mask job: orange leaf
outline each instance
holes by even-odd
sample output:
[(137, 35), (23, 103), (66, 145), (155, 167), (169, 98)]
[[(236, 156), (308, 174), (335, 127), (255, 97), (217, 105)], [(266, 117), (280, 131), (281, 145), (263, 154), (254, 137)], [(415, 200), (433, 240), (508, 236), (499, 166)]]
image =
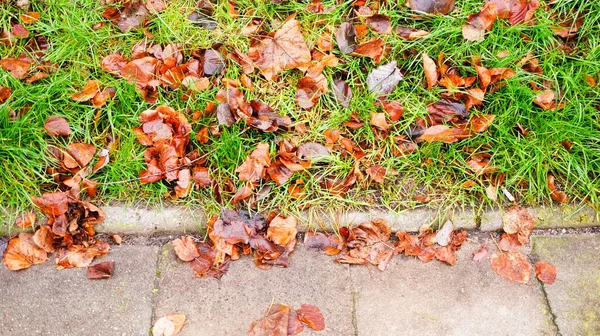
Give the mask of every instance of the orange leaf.
[(422, 55), (424, 71), (428, 86), (428, 90), (431, 90), (432, 87), (436, 85), (438, 80), (439, 74), (439, 72), (435, 63), (427, 54), (423, 53)]
[(550, 285), (554, 283), (557, 274), (557, 270), (555, 266), (549, 263), (545, 262), (537, 262), (535, 265), (536, 271), (536, 275), (540, 281)]
[(316, 331), (324, 330), (325, 326), (324, 318), (318, 307), (314, 306), (315, 305), (302, 304), (300, 309), (296, 310), (296, 312), (298, 315), (298, 319), (312, 329)]
[(492, 255), (490, 258), (492, 270), (505, 279), (516, 282), (525, 284), (529, 284), (532, 267), (526, 256), (518, 252), (505, 252)]
[(31, 265), (43, 263), (48, 257), (46, 252), (35, 243), (31, 234), (23, 232), (19, 234), (19, 236), (9, 240), (7, 248), (4, 252), (3, 261), (7, 268), (14, 271), (29, 268)]
[(200, 256), (197, 245), (190, 236), (185, 236), (173, 241), (173, 246), (176, 254), (181, 260), (186, 261), (191, 261), (195, 258)]

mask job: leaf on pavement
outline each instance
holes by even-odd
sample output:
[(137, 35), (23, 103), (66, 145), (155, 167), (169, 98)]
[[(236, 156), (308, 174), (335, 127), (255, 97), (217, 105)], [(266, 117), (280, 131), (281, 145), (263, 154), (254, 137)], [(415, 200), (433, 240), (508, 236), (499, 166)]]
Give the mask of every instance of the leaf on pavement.
[(477, 252), (473, 253), (473, 257), (472, 260), (477, 262), (482, 260), (486, 258), (488, 256), (488, 252), (486, 246), (486, 244), (483, 244), (479, 250)]
[(33, 235), (33, 240), (37, 246), (41, 248), (47, 252), (47, 253), (51, 253), (55, 251), (55, 249), (53, 245), (55, 236), (50, 226), (44, 225), (39, 228)]
[(536, 223), (536, 220), (534, 216), (530, 214), (528, 210), (519, 206), (513, 206), (504, 214), (502, 219), (503, 223), (503, 228), (506, 233), (511, 234), (518, 234), (518, 241), (524, 244), (529, 243), (529, 236), (534, 227)]
[(115, 262), (113, 261), (108, 261), (106, 262), (102, 262), (88, 267), (88, 279), (110, 279), (113, 274), (113, 270)]
[(191, 261), (196, 257), (200, 256), (197, 245), (190, 236), (185, 236), (180, 238), (173, 241), (173, 246), (176, 254), (181, 260), (186, 261)]
[(101, 257), (107, 254), (110, 248), (110, 246), (105, 242), (97, 241), (93, 244), (88, 246), (80, 245), (72, 245), (68, 248), (59, 250), (56, 260), (57, 269), (80, 267), (86, 267), (90, 265), (95, 257)]
[(291, 216), (284, 218), (280, 216), (276, 216), (270, 223), (267, 232), (267, 238), (279, 245), (286, 245), (293, 240), (295, 240), (297, 232), (297, 222), (295, 217)]
[(493, 254), (490, 258), (492, 270), (505, 279), (524, 284), (528, 284), (530, 280), (530, 276), (532, 271), (532, 267), (526, 256), (518, 252), (505, 252), (501, 253)]
[(536, 275), (540, 281), (550, 285), (554, 283), (557, 274), (557, 270), (555, 266), (553, 264), (546, 262), (537, 262), (535, 265), (536, 271)]
[(373, 69), (367, 78), (367, 84), (370, 91), (377, 94), (388, 94), (392, 92), (403, 77), (403, 76), (397, 66), (396, 60), (391, 62)]
[(183, 314), (170, 314), (160, 318), (156, 320), (152, 328), (152, 336), (175, 336), (180, 332), (184, 325), (186, 321), (186, 316)]
[(33, 265), (42, 263), (47, 260), (48, 256), (46, 252), (35, 243), (33, 239), (33, 234), (22, 232), (16, 237), (9, 240), (7, 248), (4, 252), (3, 261), (7, 268), (14, 271), (28, 268)]
[(316, 331), (325, 330), (325, 323), (324, 318), (321, 312), (318, 307), (314, 306), (315, 305), (302, 304), (300, 309), (296, 310), (296, 312), (300, 321), (305, 324), (312, 329)]
[(276, 304), (270, 307), (264, 317), (252, 323), (248, 332), (248, 336), (288, 336), (288, 330), (290, 315), (290, 308), (288, 305)]

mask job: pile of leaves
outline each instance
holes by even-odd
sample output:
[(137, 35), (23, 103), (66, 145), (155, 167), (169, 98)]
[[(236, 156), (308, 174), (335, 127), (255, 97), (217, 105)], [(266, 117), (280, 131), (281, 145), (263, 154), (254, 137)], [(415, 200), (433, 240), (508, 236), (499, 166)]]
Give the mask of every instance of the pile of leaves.
[(186, 89), (186, 98), (193, 96), (194, 92), (208, 89), (211, 83), (207, 77), (221, 72), (224, 68), (223, 57), (216, 51), (212, 49), (194, 53), (192, 57), (185, 63), (181, 44), (169, 44), (163, 47), (147, 42), (141, 42), (132, 47), (132, 52), (129, 60), (117, 53), (106, 56), (102, 61), (102, 69), (114, 75), (119, 76), (130, 82), (134, 83), (147, 102), (156, 102), (156, 88), (161, 87), (174, 89), (181, 88)]
[(466, 239), (468, 233), (463, 230), (458, 231), (454, 230), (452, 222), (448, 221), (436, 232), (432, 232), (431, 226), (425, 224), (420, 230), (419, 235), (411, 235), (404, 231), (400, 231), (396, 233), (398, 241), (394, 243), (390, 241), (391, 229), (388, 223), (383, 218), (354, 225), (348, 228), (344, 227), (340, 228), (338, 235), (328, 235), (318, 232), (310, 232), (305, 235), (305, 247), (309, 250), (320, 250), (329, 255), (337, 255), (335, 261), (340, 263), (355, 264), (374, 264), (383, 272), (394, 255), (414, 256), (423, 262), (429, 262), (435, 258), (454, 266), (456, 260), (455, 251), (459, 250)]
[[(489, 256), (492, 268), (496, 273), (505, 279), (516, 282), (525, 284), (529, 284), (532, 270), (532, 266), (527, 257), (519, 251), (523, 245), (529, 243), (530, 239), (530, 235), (536, 223), (535, 217), (528, 212), (527, 209), (515, 205), (506, 212), (503, 217), (503, 233), (500, 240), (497, 245), (501, 252)], [(554, 283), (556, 276), (556, 267), (549, 263), (545, 262), (537, 262), (535, 265), (537, 277), (543, 282), (549, 284)]]
[[(48, 259), (50, 253), (57, 252), (55, 261), (58, 269), (89, 266), (95, 257), (104, 256), (109, 250), (108, 243), (96, 240), (94, 226), (102, 223), (105, 217), (104, 212), (92, 203), (83, 199), (84, 196), (93, 197), (97, 191), (97, 182), (88, 178), (108, 163), (108, 150), (101, 150), (96, 163), (91, 165), (97, 150), (93, 145), (82, 143), (72, 143), (66, 148), (50, 146), (50, 152), (59, 163), (58, 167), (48, 169), (58, 187), (57, 191), (44, 193), (39, 197), (31, 197), (32, 202), (39, 208), (44, 217), (34, 233), (23, 232), (10, 240), (3, 258), (5, 266), (13, 271), (28, 268), (33, 265), (42, 263)], [(51, 116), (44, 127), (51, 136), (67, 136), (72, 132), (67, 122), (63, 117)], [(19, 217), (16, 224), (23, 228), (36, 226), (37, 216), (33, 213), (28, 213)]]
[(173, 244), (176, 254), (181, 260), (189, 262), (196, 277), (208, 277), (219, 278), (226, 273), (232, 260), (237, 260), (243, 255), (251, 254), (255, 263), (260, 269), (267, 270), (275, 266), (288, 267), (290, 254), (295, 250), (297, 229), (297, 222), (293, 216), (283, 217), (274, 213), (266, 217), (260, 214), (251, 215), (247, 212), (242, 210), (238, 212), (228, 209), (223, 209), (219, 217), (215, 216), (207, 223), (209, 240), (205, 242), (195, 242), (192, 237), (187, 236), (174, 240)]
[(320, 331), (325, 329), (325, 319), (317, 306), (306, 304), (302, 304), (300, 309), (295, 310), (291, 310), (290, 306), (283, 304), (276, 304), (270, 306), (264, 316), (252, 323), (248, 332), (248, 336), (261, 336), (265, 335), (280, 336), (293, 336), (301, 333), (304, 329), (305, 325), (315, 331)]
[(198, 187), (208, 187), (213, 183), (208, 176), (208, 169), (201, 166), (205, 159), (196, 151), (187, 153), (190, 139), (191, 127), (185, 115), (167, 106), (162, 105), (153, 110), (146, 110), (140, 115), (139, 119), (142, 126), (134, 129), (134, 133), (141, 144), (147, 146), (144, 155), (144, 160), (147, 164), (147, 169), (141, 172), (139, 176), (141, 183), (150, 183), (165, 179), (169, 182), (175, 182), (173, 197), (182, 198), (187, 196), (194, 184)]

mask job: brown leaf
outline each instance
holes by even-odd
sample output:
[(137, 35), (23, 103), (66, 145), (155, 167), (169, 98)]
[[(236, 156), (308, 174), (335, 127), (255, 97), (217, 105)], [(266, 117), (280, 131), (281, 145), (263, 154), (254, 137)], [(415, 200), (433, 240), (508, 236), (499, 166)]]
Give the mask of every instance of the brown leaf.
[(127, 32), (141, 25), (146, 18), (149, 13), (143, 1), (131, 1), (126, 3), (126, 5), (121, 12), (117, 22), (117, 25), (122, 32)]
[(120, 74), (121, 70), (128, 62), (126, 59), (119, 54), (110, 54), (103, 59), (101, 65), (103, 70), (110, 73), (115, 74)]
[(190, 236), (184, 236), (180, 238), (173, 241), (173, 246), (176, 254), (181, 260), (186, 261), (191, 261), (195, 258), (200, 256), (197, 245)]
[(36, 22), (40, 19), (41, 16), (39, 12), (29, 12), (25, 14), (23, 14), (21, 15), (21, 19), (24, 24), (32, 24)]
[(95, 243), (89, 246), (77, 245), (72, 245), (68, 248), (59, 251), (56, 260), (57, 269), (77, 267), (85, 267), (89, 266), (95, 257), (101, 257), (107, 254), (110, 248), (110, 247), (106, 242), (96, 241)]
[(498, 15), (496, 3), (492, 2), (487, 2), (484, 6), (479, 13), (471, 14), (468, 19), (466, 24), (462, 26), (462, 30), (463, 36), (466, 40), (471, 41), (482, 41), (485, 37), (485, 32), (490, 30)]
[(288, 336), (288, 329), (290, 313), (290, 306), (279, 304), (275, 304), (270, 307), (264, 317), (252, 323), (248, 332), (248, 336)]
[(304, 326), (300, 320), (299, 321), (298, 315), (296, 311), (290, 310), (290, 313), (288, 323), (287, 336), (293, 336), (298, 334), (302, 332), (304, 328)]
[(298, 81), (298, 87), (296, 95), (296, 101), (299, 106), (306, 109), (309, 109), (315, 105), (322, 94), (322, 90), (315, 79), (309, 76), (305, 76)]
[(376, 32), (380, 34), (387, 34), (391, 32), (392, 27), (390, 23), (390, 18), (387, 16), (380, 14), (374, 14), (366, 19), (366, 23)]
[(271, 160), (269, 154), (269, 145), (265, 143), (259, 143), (257, 147), (245, 161), (242, 165), (235, 170), (236, 173), (239, 173), (239, 179), (242, 181), (258, 182), (265, 174), (265, 168), (271, 165)]
[(299, 159), (304, 160), (315, 161), (323, 158), (329, 156), (329, 152), (326, 147), (320, 144), (312, 142), (308, 142), (310, 143), (305, 143), (299, 146), (297, 150), (296, 154)]
[(523, 245), (518, 239), (518, 238), (517, 234), (511, 234), (503, 233), (499, 242), (498, 243), (498, 248), (503, 251), (512, 252), (518, 252)]
[(383, 131), (385, 131), (389, 130), (390, 126), (387, 122), (385, 113), (372, 113), (371, 116), (370, 124)]
[(366, 173), (375, 181), (381, 184), (383, 184), (387, 172), (386, 168), (383, 167), (377, 164), (373, 165), (366, 170)]
[(407, 3), (408, 7), (416, 11), (428, 13), (439, 14), (443, 15), (447, 14), (453, 10), (455, 1), (453, 0), (408, 0)]
[(473, 131), (479, 133), (483, 132), (488, 129), (491, 124), (495, 118), (497, 116), (489, 114), (487, 115), (478, 115), (471, 117), (470, 121), (471, 127)]
[(149, 57), (145, 57), (133, 60), (125, 64), (122, 68), (120, 74), (124, 79), (130, 82), (134, 83), (140, 88), (144, 88), (148, 86), (153, 79), (155, 79), (155, 73), (158, 62), (156, 58), (148, 56)]
[(492, 270), (505, 279), (516, 282), (525, 284), (529, 284), (532, 267), (526, 256), (518, 252), (505, 252), (501, 253), (493, 254), (490, 258)]
[(186, 316), (183, 314), (170, 314), (160, 318), (156, 320), (152, 328), (152, 336), (174, 336), (178, 334), (181, 330), (185, 324), (186, 320)]
[(209, 49), (205, 52), (204, 56), (203, 71), (205, 75), (210, 76), (220, 73), (224, 68), (225, 66), (223, 58), (220, 53), (213, 49)]
[(57, 192), (53, 193), (46, 193), (42, 194), (42, 197), (31, 197), (32, 202), (37, 206), (38, 206), (43, 213), (49, 216), (59, 216), (67, 212), (68, 208), (68, 203), (67, 194), (64, 192)]
[(567, 194), (561, 191), (556, 190), (555, 183), (555, 179), (553, 175), (549, 174), (547, 176), (547, 181), (548, 187), (550, 191), (550, 195), (553, 200), (564, 204), (568, 203), (568, 198)]
[(506, 233), (511, 234), (518, 234), (518, 240), (523, 244), (529, 243), (529, 236), (536, 223), (535, 217), (529, 213), (527, 209), (520, 207), (515, 205), (508, 210), (503, 216), (503, 228)]
[(378, 67), (372, 70), (369, 74), (367, 78), (367, 84), (370, 92), (378, 94), (388, 94), (392, 92), (396, 87), (403, 76), (397, 66), (396, 60), (386, 64)]
[(448, 122), (452, 122), (465, 121), (468, 117), (468, 112), (465, 105), (455, 100), (443, 98), (434, 103), (427, 106), (427, 111), (429, 116), (432, 120), (434, 125), (442, 124)]
[(51, 229), (49, 225), (44, 225), (39, 228), (33, 235), (33, 240), (37, 246), (41, 248), (48, 253), (51, 253), (55, 251), (55, 249), (53, 245), (55, 236)]
[(292, 241), (296, 239), (297, 229), (297, 225), (296, 218), (292, 216), (288, 216), (286, 219), (280, 216), (276, 216), (270, 223), (267, 232), (267, 238), (279, 245), (286, 245)]
[[(542, 91), (536, 95), (533, 101), (535, 104), (539, 106), (545, 110), (552, 110), (556, 108), (557, 106), (555, 98), (555, 93), (553, 90), (547, 89), (543, 91)], [(557, 107), (561, 108), (562, 106), (560, 105)]]
[(71, 99), (75, 101), (84, 102), (88, 101), (93, 98), (96, 94), (100, 92), (100, 87), (101, 83), (97, 80), (89, 80), (84, 86), (81, 91), (71, 95)]
[(429, 34), (429, 32), (409, 27), (395, 27), (395, 32), (403, 38), (407, 40), (415, 40), (421, 37), (425, 36)]
[(30, 233), (21, 232), (18, 237), (15, 237), (9, 240), (8, 245), (3, 256), (3, 262), (7, 268), (14, 271), (28, 268), (32, 265), (42, 263), (48, 259), (47, 253), (34, 242), (33, 237)]
[(355, 50), (357, 46), (356, 37), (356, 30), (354, 26), (348, 22), (343, 22), (340, 26), (336, 32), (336, 39), (338, 47), (343, 54), (349, 54)]
[(8, 87), (4, 87), (0, 86), (0, 104), (4, 103), (11, 95), (11, 89)]
[[(81, 168), (86, 167), (91, 161), (96, 151), (96, 149), (93, 145), (81, 143), (76, 143), (69, 145), (67, 149), (67, 153), (71, 158), (75, 160), (77, 165)], [(67, 156), (65, 156), (65, 161), (67, 161)], [(74, 168), (74, 166), (70, 166), (72, 167), (67, 168)]]
[(267, 80), (270, 80), (281, 71), (296, 68), (302, 69), (307, 67), (311, 60), (311, 54), (302, 35), (300, 26), (297, 20), (293, 17), (285, 22), (275, 33), (273, 37), (269, 37), (261, 40), (257, 46), (251, 46), (249, 55), (256, 55), (256, 63), (261, 72)]
[(536, 271), (536, 275), (540, 281), (550, 285), (554, 283), (557, 274), (557, 270), (555, 266), (554, 265), (547, 262), (537, 262), (535, 265)]
[(442, 141), (446, 143), (453, 143), (459, 140), (454, 136), (454, 133), (452, 129), (444, 125), (437, 125), (429, 127), (425, 130), (423, 134), (418, 138), (427, 142)]
[(113, 270), (115, 262), (113, 261), (106, 261), (108, 262), (103, 262), (96, 264), (92, 266), (88, 266), (88, 279), (110, 279), (113, 274)]
[(508, 18), (511, 25), (515, 25), (523, 23), (528, 21), (532, 19), (536, 11), (539, 6), (539, 0), (512, 0)]
[(333, 92), (337, 102), (344, 107), (348, 109), (352, 96), (352, 91), (348, 83), (342, 80), (338, 79), (333, 79)]
[(145, 5), (147, 9), (151, 11), (158, 12), (164, 11), (167, 7), (166, 3), (162, 0), (145, 0)]
[(122, 241), (122, 239), (120, 235), (114, 234), (112, 235), (111, 236), (113, 240), (114, 240), (117, 245), (121, 245)]
[(28, 58), (9, 58), (11, 57), (0, 60), (0, 65), (5, 71), (9, 71), (14, 78), (19, 79), (24, 79), (29, 71), (29, 69), (32, 63)]
[(454, 252), (451, 248), (450, 246), (445, 246), (443, 247), (439, 247), (435, 249), (435, 258), (438, 260), (445, 262), (450, 265), (454, 265), (456, 261), (456, 256)]
[(436, 85), (439, 77), (439, 72), (435, 63), (427, 54), (423, 53), (422, 55), (424, 71), (428, 86), (428, 90), (431, 90), (432, 87)]
[(31, 227), (35, 224), (37, 216), (35, 212), (31, 212), (22, 214), (18, 217), (17, 216), (16, 222), (15, 224), (20, 228), (24, 228)]
[(379, 64), (384, 55), (384, 51), (385, 47), (383, 39), (375, 38), (371, 40), (364, 43), (360, 45), (352, 52), (351, 56), (363, 56), (368, 57), (373, 59), (375, 64)]
[(324, 318), (318, 307), (314, 306), (315, 305), (302, 304), (300, 309), (296, 310), (296, 312), (298, 315), (298, 319), (312, 329), (316, 331), (325, 330), (325, 323)]

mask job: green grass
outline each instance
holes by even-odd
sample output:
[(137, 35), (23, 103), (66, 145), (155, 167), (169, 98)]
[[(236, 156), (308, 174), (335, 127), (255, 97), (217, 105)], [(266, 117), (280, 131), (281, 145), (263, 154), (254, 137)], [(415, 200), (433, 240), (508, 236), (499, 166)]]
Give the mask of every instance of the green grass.
[[(264, 181), (258, 188), (268, 185), (272, 187), (270, 195), (256, 204), (259, 211), (276, 210), (293, 214), (310, 207), (339, 210), (376, 205), (397, 209), (422, 205), (412, 199), (414, 195), (425, 194), (433, 198), (429, 205), (443, 209), (455, 206), (498, 207), (509, 204), (501, 194), (495, 203), (485, 196), (485, 183), (467, 189), (460, 186), (465, 181), (478, 178), (468, 167), (469, 154), (465, 148), (492, 155), (491, 164), (506, 174), (505, 187), (523, 204), (551, 204), (545, 176), (551, 172), (573, 202), (585, 202), (598, 208), (600, 163), (600, 86), (589, 87), (584, 75), (600, 78), (600, 2), (584, 0), (558, 0), (550, 7), (546, 2), (537, 10), (534, 24), (511, 27), (505, 20), (497, 21), (483, 42), (476, 43), (464, 41), (460, 28), (469, 14), (479, 11), (482, 1), (460, 1), (449, 15), (417, 18), (398, 1), (386, 1), (378, 12), (390, 16), (393, 26), (406, 26), (427, 30), (431, 34), (415, 41), (407, 41), (394, 34), (380, 35), (391, 48), (383, 63), (396, 60), (405, 77), (388, 99), (401, 101), (405, 110), (402, 119), (392, 127), (391, 136), (402, 135), (415, 120), (426, 115), (425, 105), (438, 99), (445, 89), (438, 86), (429, 91), (425, 88), (420, 53), (426, 53), (435, 59), (442, 51), (464, 76), (477, 74), (468, 61), (478, 55), (486, 68), (507, 67), (515, 70), (517, 74), (495, 93), (486, 95), (484, 105), (472, 108), (469, 114), (496, 114), (496, 120), (486, 132), (453, 144), (421, 144), (417, 152), (404, 157), (393, 157), (391, 138), (379, 140), (368, 125), (371, 112), (381, 112), (365, 85), (368, 72), (375, 67), (372, 60), (335, 53), (341, 61), (338, 67), (325, 69), (324, 74), (329, 81), (343, 74), (350, 79), (354, 97), (348, 110), (339, 106), (330, 95), (323, 96), (315, 107), (306, 112), (295, 104), (296, 81), (302, 76), (299, 70), (285, 71), (277, 81), (268, 82), (256, 72), (250, 75), (256, 91), (243, 90), (247, 99), (258, 99), (270, 105), (280, 114), (290, 116), (294, 124), (305, 123), (309, 133), (299, 137), (300, 142), (326, 142), (323, 133), (328, 128), (346, 129), (342, 124), (354, 111), (365, 123), (365, 127), (344, 133), (353, 140), (369, 147), (360, 167), (362, 171), (376, 163), (399, 172), (380, 186), (363, 179), (344, 197), (335, 196), (322, 186), (323, 176), (344, 178), (354, 167), (353, 160), (334, 152), (331, 158), (303, 173), (296, 173), (283, 187)], [(239, 34), (242, 28), (258, 17), (269, 31), (273, 20), (281, 21), (296, 12), (308, 45), (312, 50), (320, 33), (333, 32), (352, 10), (350, 0), (338, 5), (330, 14), (307, 13), (304, 2), (293, 1), (277, 5), (264, 1), (239, 0), (235, 3), (240, 16), (231, 18), (225, 1), (219, 1), (214, 14), (219, 29), (209, 31), (188, 21), (187, 16), (195, 10), (195, 0), (173, 0), (166, 11), (151, 16), (147, 29), (154, 36), (150, 40), (140, 28), (123, 34), (110, 22), (96, 31), (91, 26), (104, 20), (101, 15), (104, 8), (94, 0), (32, 2), (32, 10), (41, 12), (41, 20), (27, 27), (33, 34), (46, 37), (51, 46), (43, 58), (56, 65), (58, 70), (42, 81), (25, 85), (0, 68), (0, 86), (9, 86), (13, 92), (11, 98), (0, 106), (0, 195), (2, 221), (10, 226), (19, 212), (32, 207), (29, 197), (56, 187), (46, 169), (56, 165), (47, 152), (47, 145), (65, 146), (78, 140), (103, 148), (109, 135), (118, 140), (110, 164), (94, 176), (101, 184), (135, 178), (144, 167), (143, 150), (132, 132), (142, 111), (160, 104), (167, 104), (180, 111), (202, 111), (208, 102), (214, 101), (217, 85), (186, 101), (181, 100), (182, 90), (160, 90), (157, 104), (147, 104), (132, 85), (103, 71), (99, 63), (108, 53), (120, 51), (127, 57), (134, 44), (144, 40), (162, 44), (181, 43), (187, 52), (221, 43), (230, 53), (235, 49), (247, 52), (251, 38)], [(249, 129), (241, 121), (202, 146), (192, 139), (192, 147), (210, 153), (207, 164), (213, 177), (222, 187), (230, 180), (237, 188), (242, 185), (234, 172), (260, 141), (270, 143), (272, 154), (276, 152), (275, 137), (297, 137), (296, 133), (268, 134)], [(163, 181), (147, 185), (134, 182), (100, 185), (97, 200), (139, 202), (153, 205), (165, 203), (172, 186)], [(86, 103), (73, 102), (70, 98), (88, 79), (98, 79), (107, 87), (115, 87), (117, 95), (103, 108), (95, 109)], [(543, 84), (545, 80), (553, 82), (555, 91), (560, 91), (564, 109), (545, 111), (532, 104), (534, 93), (529, 83)], [(576, 37), (566, 42), (552, 33), (557, 15), (575, 16), (577, 12), (584, 13), (584, 23)], [(202, 206), (212, 213), (229, 204), (232, 194), (225, 194), (222, 203), (218, 203), (211, 188), (195, 191), (177, 204)], [(43, 130), (44, 121), (52, 114), (61, 115), (69, 121), (74, 134), (64, 139), (48, 136)], [(537, 57), (544, 72), (542, 77), (528, 73), (515, 66), (528, 52)], [(3, 3), (0, 14), (3, 29), (9, 29), (10, 19), (18, 21), (21, 11)], [(0, 58), (27, 53), (25, 40), (11, 46), (0, 45)], [(305, 198), (293, 200), (287, 188), (299, 178), (304, 180)], [(224, 77), (238, 79), (242, 69), (229, 61)], [(216, 123), (214, 116), (192, 122), (194, 131)], [(29, 111), (15, 121), (9, 120), (10, 111), (21, 111), (27, 107)], [(514, 129), (517, 122), (530, 132), (526, 137), (517, 135)], [(564, 140), (571, 142), (572, 148), (569, 152), (560, 144)], [(496, 54), (507, 49), (510, 55), (501, 59)], [(326, 7), (335, 2), (324, 0)]]

